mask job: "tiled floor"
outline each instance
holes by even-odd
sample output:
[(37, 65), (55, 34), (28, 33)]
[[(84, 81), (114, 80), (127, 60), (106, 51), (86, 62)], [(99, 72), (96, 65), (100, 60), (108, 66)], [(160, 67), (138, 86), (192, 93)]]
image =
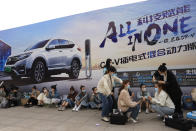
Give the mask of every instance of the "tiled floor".
[[(38, 107), (26, 108), (20, 107), (16, 107), (14, 108), (4, 109), (0, 109), (0, 131), (174, 131), (176, 130), (166, 127), (162, 121), (157, 118), (155, 113), (148, 114), (148, 115), (144, 113), (140, 113), (139, 116), (140, 122), (136, 124), (134, 124), (130, 122), (125, 125), (112, 125), (108, 123), (106, 123), (100, 120), (100, 111), (94, 110), (82, 110), (78, 112), (73, 112), (69, 109), (63, 112), (59, 112), (54, 108), (42, 108)], [(196, 128), (193, 128), (193, 131), (196, 130)]]

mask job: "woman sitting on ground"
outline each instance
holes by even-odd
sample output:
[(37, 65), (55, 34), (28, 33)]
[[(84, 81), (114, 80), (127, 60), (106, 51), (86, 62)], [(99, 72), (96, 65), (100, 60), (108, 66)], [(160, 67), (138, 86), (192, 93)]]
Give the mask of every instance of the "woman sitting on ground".
[(29, 99), (28, 98), (28, 102), (23, 106), (28, 107), (32, 107), (33, 105), (37, 105), (38, 103), (38, 102), (37, 98), (40, 93), (37, 89), (35, 85), (34, 87), (33, 85), (31, 95)]
[(0, 108), (4, 108), (8, 107), (8, 103), (6, 91), (4, 90), (6, 90), (4, 85), (0, 86)]
[(130, 95), (129, 94), (128, 90), (130, 87), (130, 83), (127, 79), (125, 82), (124, 80), (122, 86), (119, 90), (118, 105), (118, 109), (124, 113), (131, 112), (130, 118), (127, 120), (131, 120), (135, 123), (139, 122), (137, 121), (137, 117), (139, 112), (140, 107), (139, 104), (140, 106), (140, 101), (136, 102), (132, 100)]
[(89, 103), (88, 105), (88, 95), (85, 89), (85, 86), (82, 85), (80, 88), (81, 91), (82, 92), (77, 95), (75, 101), (76, 99), (75, 103), (75, 107), (71, 110), (76, 111), (77, 111), (77, 113), (82, 106), (84, 107), (88, 107)]
[(75, 98), (77, 95), (78, 94), (77, 91), (76, 92), (73, 86), (70, 88), (70, 91), (66, 99), (62, 101), (62, 103), (58, 110), (60, 111), (64, 111), (66, 107), (72, 107), (70, 108), (74, 107)]
[(41, 94), (37, 97), (38, 102), (38, 106), (43, 106), (45, 104), (50, 104), (51, 102), (51, 100), (49, 98), (49, 92), (47, 88), (45, 87), (43, 87), (42, 90)]
[(100, 99), (98, 94), (97, 91), (97, 87), (93, 87), (92, 90), (92, 95), (91, 95), (89, 104), (92, 109), (100, 109), (101, 107), (101, 99)]
[(21, 96), (22, 96), (20, 91), (17, 89), (19, 88), (14, 85), (12, 85), (11, 92), (10, 92), (8, 97), (9, 101), (9, 105), (10, 107), (19, 106), (21, 102)]
[(170, 97), (163, 89), (165, 85), (163, 84), (158, 84), (158, 90), (155, 94), (155, 97), (153, 98), (149, 96), (149, 98), (148, 98), (152, 104), (151, 103), (151, 108), (160, 115), (160, 117), (164, 118), (163, 119), (164, 122), (166, 117), (167, 119), (168, 115), (172, 115), (173, 114), (175, 110), (175, 106)]
[(56, 88), (56, 85), (52, 85), (51, 88), (51, 90), (49, 94), (49, 98), (51, 99), (51, 104), (55, 104), (57, 107), (60, 102), (60, 97), (58, 92)]

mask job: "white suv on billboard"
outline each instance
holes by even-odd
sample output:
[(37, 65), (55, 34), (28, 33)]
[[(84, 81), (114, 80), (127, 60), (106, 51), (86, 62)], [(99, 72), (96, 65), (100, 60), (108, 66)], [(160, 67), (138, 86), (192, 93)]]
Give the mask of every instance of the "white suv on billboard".
[(55, 75), (63, 73), (68, 73), (69, 77), (74, 79), (78, 78), (82, 65), (81, 54), (81, 49), (71, 41), (70, 41), (63, 39), (47, 39), (49, 40), (44, 40), (39, 42), (18, 55), (16, 55), (8, 57), (4, 70), (5, 72), (10, 73), (13, 78), (24, 77), (31, 77), (34, 81), (38, 83), (43, 81), (45, 78), (50, 76), (51, 75)]

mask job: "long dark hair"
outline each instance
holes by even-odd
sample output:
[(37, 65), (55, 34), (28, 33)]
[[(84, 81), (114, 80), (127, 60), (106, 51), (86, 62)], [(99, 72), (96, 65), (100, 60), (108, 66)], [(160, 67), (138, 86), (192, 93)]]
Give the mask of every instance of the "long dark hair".
[(43, 94), (44, 90), (44, 89), (48, 89), (45, 87), (43, 87), (41, 91)]
[(104, 67), (105, 68), (108, 70), (111, 65), (110, 64), (111, 60), (112, 61), (109, 57), (106, 61), (106, 63)]
[(164, 90), (166, 93), (166, 85), (161, 83), (158, 83), (158, 87), (161, 87), (163, 91)]
[(130, 82), (129, 80), (124, 80), (121, 87), (120, 86), (119, 92), (119, 96), (121, 92), (123, 89), (124, 89), (126, 84)]
[(161, 63), (163, 64), (159, 66), (158, 71), (163, 72), (167, 71), (166, 63)]
[(76, 91), (75, 90), (74, 86), (71, 86), (70, 88), (70, 92), (72, 89), (72, 91)]

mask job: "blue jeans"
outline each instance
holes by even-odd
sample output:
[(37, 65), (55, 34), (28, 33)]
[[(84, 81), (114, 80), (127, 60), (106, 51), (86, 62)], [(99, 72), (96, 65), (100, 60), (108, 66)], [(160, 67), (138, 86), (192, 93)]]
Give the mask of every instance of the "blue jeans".
[(131, 112), (130, 117), (133, 117), (131, 118), (136, 119), (138, 115), (140, 107), (139, 103), (138, 105), (132, 108), (130, 107), (127, 111), (126, 113)]
[(165, 106), (161, 106), (156, 104), (152, 104), (151, 107), (151, 108), (157, 112), (159, 115), (160, 113), (161, 118), (162, 117), (166, 115), (172, 115), (173, 114), (175, 109), (170, 108)]
[(110, 113), (112, 112), (112, 108), (113, 102), (111, 95), (107, 96), (101, 93), (99, 93), (99, 96), (102, 102), (102, 115), (101, 113), (102, 117), (107, 117), (109, 114)]
[(68, 102), (70, 107), (74, 107), (74, 103), (75, 105), (74, 101), (70, 100), (72, 99), (67, 99), (64, 101)]

